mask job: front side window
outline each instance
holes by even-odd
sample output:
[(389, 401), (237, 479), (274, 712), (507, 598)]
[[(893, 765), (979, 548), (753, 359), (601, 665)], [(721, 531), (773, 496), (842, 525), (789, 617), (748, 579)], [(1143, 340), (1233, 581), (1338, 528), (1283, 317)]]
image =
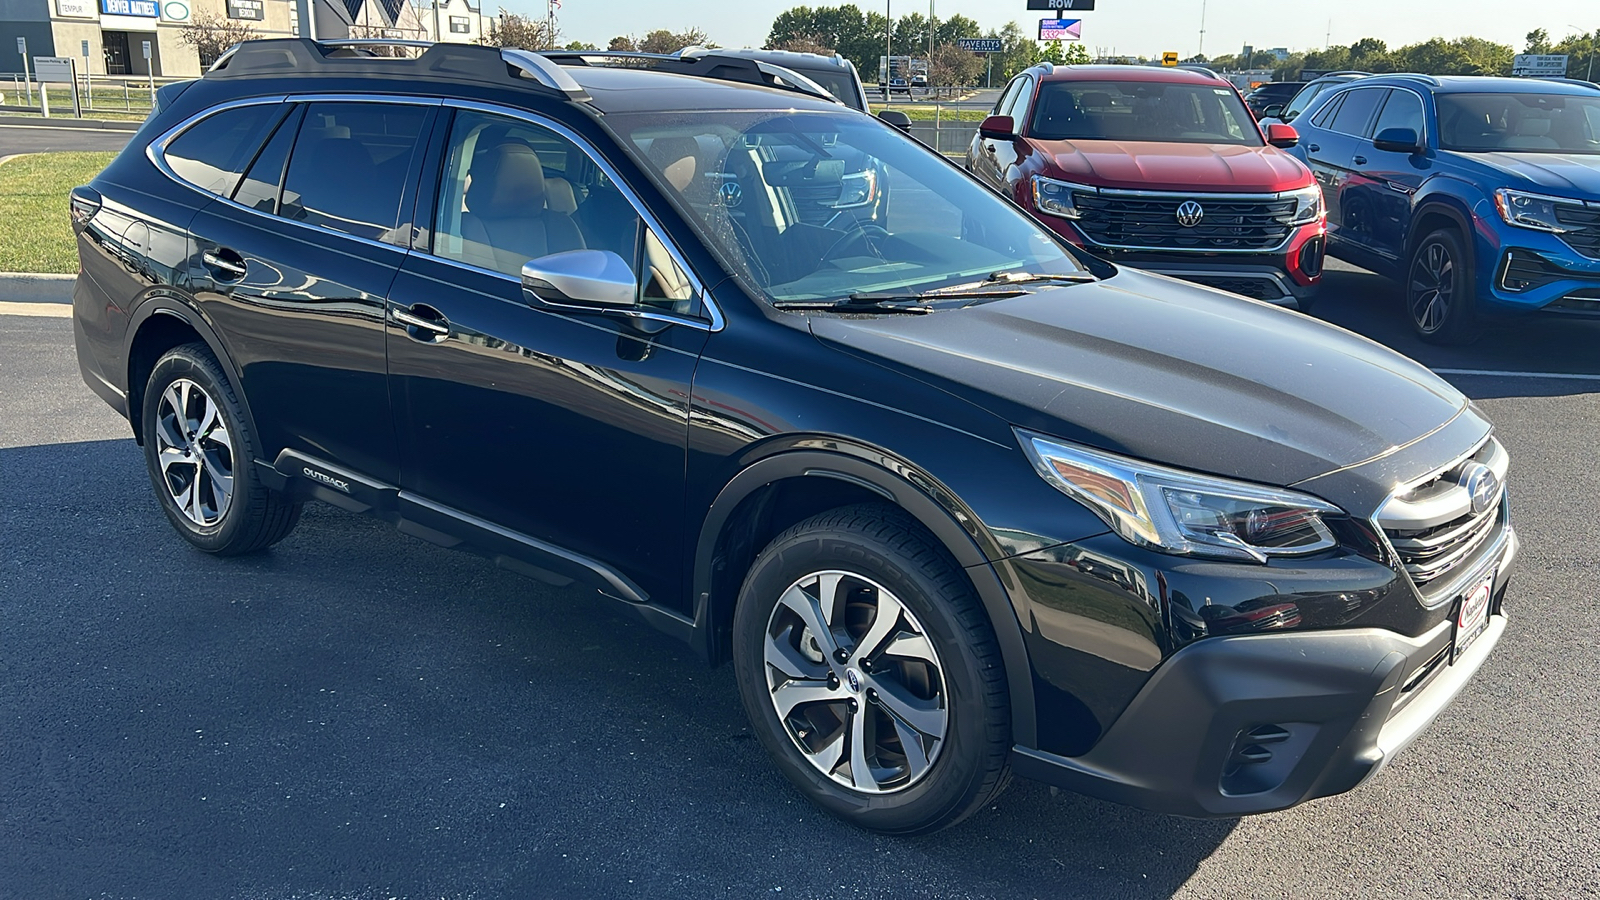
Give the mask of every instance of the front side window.
[(860, 292), (926, 290), (986, 279), (998, 273), (1067, 274), (1083, 270), (1046, 230), (961, 171), (897, 131), (854, 113), (760, 110), (611, 114), (605, 121), (698, 232), (704, 242), (753, 293), (770, 301), (816, 301), (844, 299)]
[(862, 110), (862, 99), (849, 70), (839, 66), (800, 69), (795, 67), (795, 71), (818, 84), (843, 103), (853, 109)]
[(238, 107), (221, 111), (202, 120), (180, 134), (166, 146), (163, 157), (174, 173), (187, 182), (202, 190), (222, 196), (230, 195), (244, 170), (284, 110), (281, 103), (265, 103)]
[(311, 103), (306, 109), (289, 163), (279, 206), (279, 214), (294, 220), (374, 240), (390, 239), (397, 224), (399, 205), (429, 110), (425, 107), (387, 103)]
[(1406, 90), (1396, 89), (1391, 92), (1373, 129), (1373, 135), (1381, 134), (1385, 129), (1402, 128), (1411, 129), (1420, 139), (1424, 134), (1425, 116), (1421, 100), (1418, 95)]
[(1535, 152), (1592, 155), (1600, 155), (1600, 96), (1580, 96), (1549, 93), (1440, 93), (1436, 95), (1441, 149), (1465, 152)]
[(1233, 89), (1221, 86), (1151, 82), (1071, 81), (1044, 83), (1034, 110), (1028, 136), (1046, 140), (1102, 140), (1226, 144), (1262, 146), (1261, 138), (1250, 113)]
[(431, 251), (437, 256), (517, 277), (525, 263), (548, 255), (575, 250), (604, 250), (614, 252), (630, 265), (640, 283), (640, 305), (688, 315), (695, 312), (697, 300), (689, 278), (620, 190), (586, 153), (563, 135), (531, 122), (475, 111), (458, 111), (452, 127), (435, 216)]

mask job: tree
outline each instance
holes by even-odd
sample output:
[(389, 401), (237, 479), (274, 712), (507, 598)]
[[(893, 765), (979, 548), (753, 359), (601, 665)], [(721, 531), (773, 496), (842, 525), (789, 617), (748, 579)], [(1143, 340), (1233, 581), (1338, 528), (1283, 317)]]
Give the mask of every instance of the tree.
[(565, 45), (563, 49), (570, 51), (596, 51), (600, 49), (593, 44), (581, 41), (572, 41)]
[(1536, 28), (1525, 36), (1525, 47), (1523, 52), (1529, 54), (1552, 54), (1552, 47), (1547, 30), (1540, 28)]
[(980, 55), (961, 49), (956, 43), (937, 45), (931, 59), (929, 69), (929, 79), (931, 84), (945, 86), (969, 86), (977, 83), (985, 71), (985, 62)]
[(522, 14), (513, 13), (501, 6), (496, 17), (490, 20), (489, 32), (480, 39), (481, 44), (498, 47), (509, 47), (530, 50), (548, 49), (558, 45), (559, 30), (552, 32), (551, 21), (543, 19), (534, 19)]
[(1091, 63), (1092, 59), (1086, 48), (1079, 42), (1070, 42), (1065, 44), (1062, 62), (1067, 65), (1078, 65)]
[(204, 12), (197, 12), (190, 23), (182, 29), (180, 37), (184, 43), (196, 49), (202, 70), (209, 68), (225, 50), (237, 43), (259, 37), (254, 28), (238, 20), (225, 18)]
[(790, 38), (775, 45), (769, 44), (766, 49), (772, 49), (792, 52), (811, 53), (827, 56), (835, 55), (835, 48), (825, 44), (819, 35), (804, 35)]
[[(878, 69), (878, 59), (884, 52), (889, 23), (882, 13), (865, 13), (852, 3), (834, 7), (795, 7), (779, 14), (774, 21), (765, 46), (776, 48), (792, 40), (808, 40), (832, 48), (857, 66), (865, 80), (872, 81)], [(897, 43), (897, 54), (911, 48)]]

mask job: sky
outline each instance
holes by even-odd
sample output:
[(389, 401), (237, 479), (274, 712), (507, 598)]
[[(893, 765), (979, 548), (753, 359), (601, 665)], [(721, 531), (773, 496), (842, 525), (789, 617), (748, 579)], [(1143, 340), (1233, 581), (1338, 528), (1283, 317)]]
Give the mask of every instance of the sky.
[[(1336, 3), (1314, 3), (1303, 0), (1098, 0), (1096, 11), (1066, 15), (1082, 17), (1085, 48), (1124, 55), (1156, 56), (1171, 49), (1187, 57), (1200, 50), (1201, 10), (1205, 6), (1204, 52), (1209, 56), (1236, 53), (1246, 42), (1258, 48), (1314, 49), (1326, 45), (1332, 9), (1331, 43), (1347, 45), (1363, 37), (1378, 37), (1392, 48), (1434, 37), (1475, 36), (1522, 48), (1525, 33), (1542, 26), (1554, 37), (1600, 29), (1600, 3), (1595, 0), (1533, 0), (1516, 4), (1483, 0), (1340, 0)], [(557, 15), (563, 41), (582, 40), (602, 47), (617, 34), (641, 35), (659, 28), (677, 31), (700, 26), (721, 46), (762, 46), (776, 14), (802, 3), (785, 0), (562, 0)], [(1027, 10), (1025, 0), (935, 0), (935, 14), (941, 18), (959, 13), (977, 21), (986, 30), (1015, 20), (1027, 30), (1030, 22), (1050, 14)], [(545, 0), (500, 0), (508, 10), (542, 18), (545, 14)], [(889, 0), (894, 18), (915, 11), (928, 14), (927, 0)], [(883, 4), (857, 0), (858, 7), (882, 11)], [(803, 5), (830, 6), (836, 2), (808, 0)], [(485, 13), (493, 10), (496, 0), (484, 0)]]

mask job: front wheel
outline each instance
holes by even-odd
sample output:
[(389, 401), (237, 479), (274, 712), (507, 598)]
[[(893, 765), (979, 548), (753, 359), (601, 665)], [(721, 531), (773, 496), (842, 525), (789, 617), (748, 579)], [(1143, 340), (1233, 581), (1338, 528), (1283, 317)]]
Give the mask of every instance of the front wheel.
[(1407, 287), (1407, 313), (1414, 332), (1424, 341), (1437, 344), (1465, 344), (1476, 340), (1480, 334), (1473, 275), (1462, 239), (1454, 229), (1439, 229), (1425, 236), (1415, 247), (1408, 270)]
[(993, 631), (967, 577), (918, 523), (896, 507), (862, 505), (827, 512), (788, 529), (760, 554), (746, 578), (734, 618), (734, 658), (741, 698), (754, 730), (785, 775), (812, 801), (848, 821), (871, 830), (900, 834), (928, 832), (954, 824), (996, 796), (1007, 784), (1010, 723), (1005, 677)]

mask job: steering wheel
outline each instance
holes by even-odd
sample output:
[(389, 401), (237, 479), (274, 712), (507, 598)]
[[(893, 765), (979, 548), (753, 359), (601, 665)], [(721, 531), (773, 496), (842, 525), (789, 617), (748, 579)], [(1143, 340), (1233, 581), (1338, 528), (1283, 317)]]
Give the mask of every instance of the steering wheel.
[(824, 261), (832, 259), (836, 251), (843, 247), (848, 246), (858, 240), (863, 241), (867, 244), (868, 249), (876, 253), (871, 241), (871, 237), (886, 238), (890, 236), (887, 230), (875, 224), (861, 222), (857, 219), (849, 229), (831, 244), (821, 256)]

